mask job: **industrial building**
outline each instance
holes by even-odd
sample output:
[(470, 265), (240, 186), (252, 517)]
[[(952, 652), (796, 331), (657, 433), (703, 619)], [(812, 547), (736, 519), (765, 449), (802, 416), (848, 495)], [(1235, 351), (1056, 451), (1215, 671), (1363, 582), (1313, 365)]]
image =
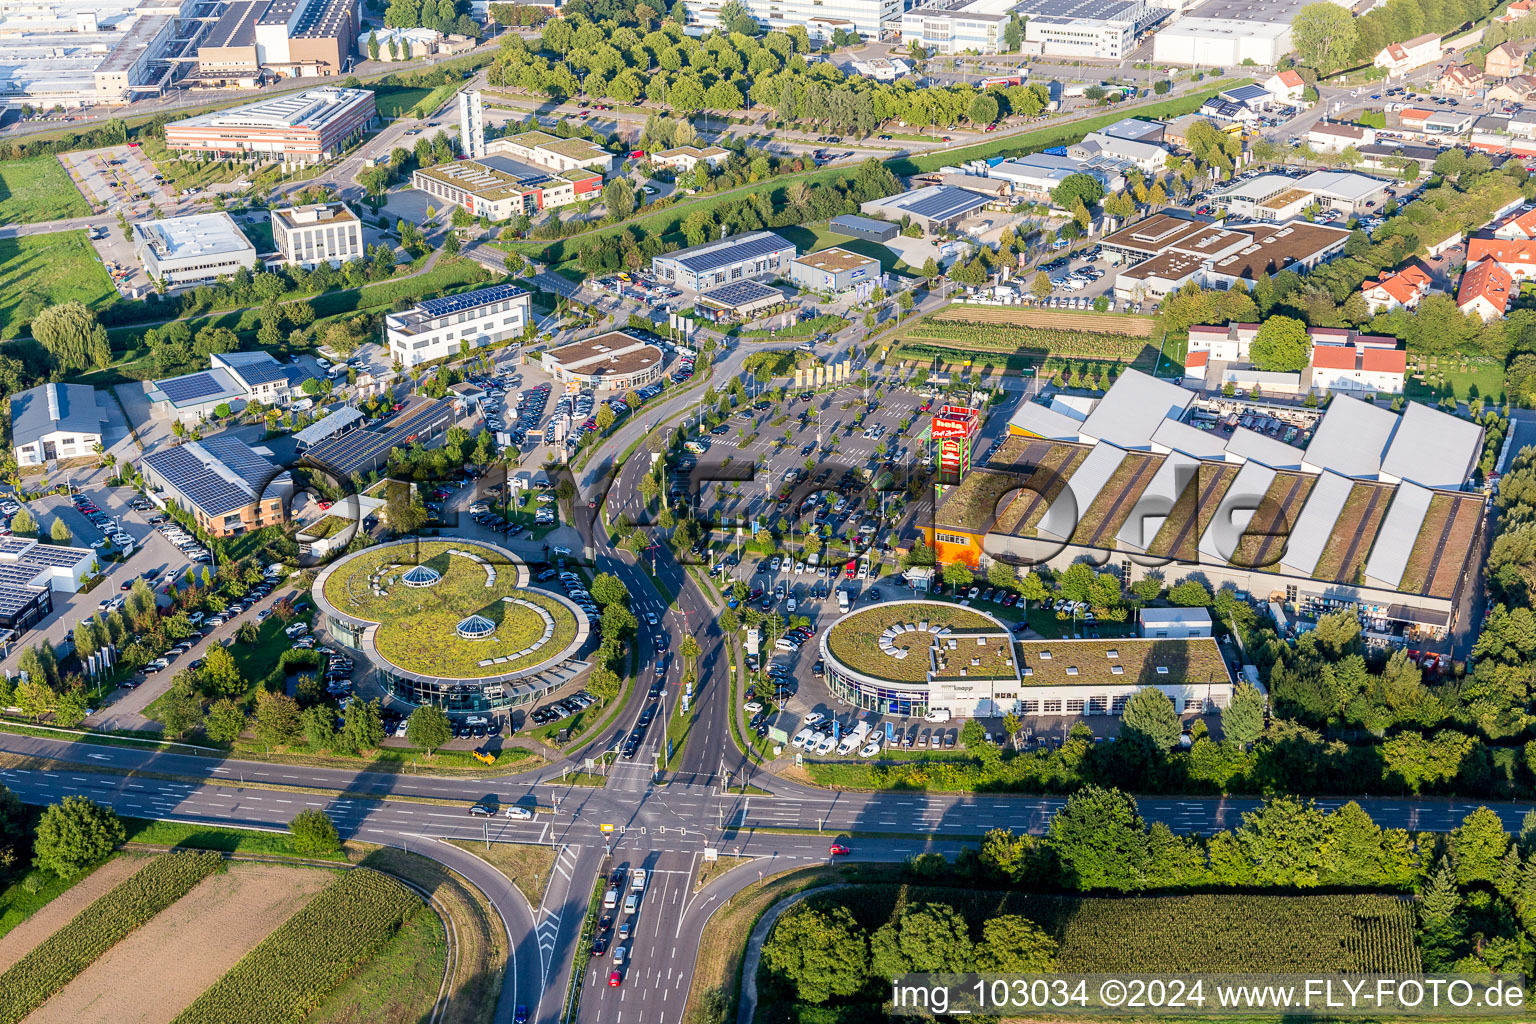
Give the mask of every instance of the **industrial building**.
[(325, 263), (335, 266), (366, 256), (361, 221), (344, 203), (337, 201), (303, 206), (273, 209), (271, 213), (271, 227), (275, 246), (284, 263), (310, 268)]
[(930, 185), (893, 196), (864, 202), (860, 207), (861, 213), (897, 222), (909, 218), (926, 232), (931, 233), (953, 230), (964, 220), (993, 201), (990, 197), (964, 189), (941, 185)]
[(902, 45), (916, 44), (943, 55), (974, 51), (985, 54), (999, 53), (1007, 23), (1016, 16), (1024, 23), (1026, 52), (1035, 55), (1119, 60), (1133, 50), (1137, 37), (1168, 15), (1168, 5), (1144, 0), (930, 0), (914, 6), (901, 15)]
[(716, 323), (748, 321), (786, 302), (784, 291), (752, 280), (742, 280), (698, 295), (693, 306), (701, 317)]
[(1124, 183), (1119, 167), (1097, 160), (1081, 160), (1058, 154), (1036, 153), (1007, 159), (989, 167), (987, 172), (989, 176), (1007, 181), (1011, 184), (1016, 196), (1042, 202), (1049, 201), (1056, 187), (1073, 174), (1082, 173), (1093, 177), (1104, 185), (1107, 193), (1117, 191)]
[(191, 117), (164, 126), (165, 144), (169, 151), (185, 156), (280, 160), (286, 165), (314, 163), (337, 156), (348, 144), (360, 138), (377, 117), (373, 91), (325, 86), (276, 96), (236, 108)]
[(199, 73), (212, 75), (249, 74), (266, 71), (281, 77), (314, 77), (340, 74), (348, 68), (358, 43), (360, 6), (352, 0), (233, 0), (223, 5), (220, 17), (208, 30), (196, 52)]
[(1272, 275), (1284, 269), (1309, 269), (1341, 252), (1350, 234), (1346, 229), (1297, 221), (1281, 225), (1252, 225), (1230, 228), (1164, 214), (1157, 214), (1103, 238), (1101, 245), (1111, 264), (1119, 267), (1115, 281), (1115, 295), (1133, 301), (1164, 296), (1192, 280), (1204, 287), (1229, 288), (1240, 283), (1248, 287), (1262, 275)]
[(1279, 174), (1264, 174), (1215, 193), (1214, 202), (1225, 206), (1231, 215), (1245, 219), (1272, 222), (1285, 222), (1299, 218), (1304, 210), (1314, 205), (1323, 210), (1337, 210), (1351, 217), (1385, 203), (1388, 182), (1365, 175), (1344, 171), (1316, 171), (1297, 178)]
[(612, 332), (544, 352), (541, 358), (542, 369), (556, 381), (600, 392), (623, 392), (642, 387), (660, 378), (663, 360), (662, 352), (658, 347), (621, 332)]
[(180, 445), (162, 446), (147, 452), (139, 461), (147, 489), (192, 515), (202, 531), (213, 537), (230, 537), (285, 522), (285, 503), (293, 487), (291, 475), (237, 437), (227, 433)]
[(530, 323), (530, 295), (522, 289), (505, 284), (423, 301), (407, 311), (387, 314), (385, 320), (385, 341), (391, 357), (407, 368), (458, 353), (466, 346), (473, 349), (522, 336)]
[(1290, 22), (1255, 21), (1190, 16), (1160, 30), (1153, 36), (1155, 62), (1183, 65), (1229, 67), (1251, 62), (1263, 66), (1273, 66), (1292, 49)]
[(584, 167), (550, 174), (517, 175), (486, 163), (466, 160), (419, 169), (412, 173), (412, 187), (494, 221), (506, 220), (521, 215), (532, 216), (542, 211), (600, 197), (603, 183), (602, 173)]
[(736, 235), (654, 257), (652, 263), (653, 273), (664, 282), (697, 291), (709, 291), (737, 281), (777, 277), (787, 273), (788, 264), (795, 256), (795, 246), (772, 231), (756, 231)]
[(487, 155), (499, 155), (558, 172), (577, 170), (593, 170), (605, 175), (614, 169), (616, 157), (591, 140), (583, 138), (561, 138), (539, 131), (531, 131), (520, 134), (503, 136), (486, 144), (485, 151)]
[(881, 273), (880, 261), (842, 248), (834, 247), (802, 256), (792, 261), (789, 267), (789, 279), (801, 288), (833, 297), (838, 296), (866, 281), (877, 279)]
[(151, 279), (173, 286), (214, 280), (242, 268), (252, 270), (256, 263), (256, 250), (227, 212), (220, 211), (132, 224), (134, 250)]
[(325, 438), (310, 446), (302, 456), (305, 463), (328, 474), (337, 482), (350, 481), (385, 469), (391, 451), (418, 443), (427, 448), (437, 447), (441, 444), (454, 420), (452, 405), (447, 401), (417, 396), (407, 400), (405, 408), (376, 426), (352, 430)]
[(829, 225), (832, 231), (848, 237), (878, 243), (887, 242), (899, 233), (899, 226), (886, 221), (854, 215), (841, 215), (831, 219)]
[[(812, 41), (829, 40), (839, 26), (870, 41), (878, 40), (884, 30), (901, 20), (902, 0), (742, 0), (747, 13), (767, 28), (785, 30), (796, 26), (805, 27)], [(689, 35), (703, 35), (720, 26), (720, 2), (686, 5), (687, 19), (685, 30)]]
[(0, 56), (0, 99), (46, 107), (128, 103), (137, 99), (160, 97), (192, 68), (191, 57), (206, 27), (197, 17), (203, 5), (193, 0), (7, 0), (0, 4), (0, 38), (5, 40)]
[(37, 466), (60, 459), (90, 457), (101, 440), (106, 417), (93, 387), (77, 384), (49, 383), (12, 395), (10, 401), (13, 453), (18, 467)]
[(1170, 585), (1195, 575), (1214, 587), (1230, 585), (1257, 598), (1286, 602), (1308, 617), (1348, 606), (1362, 612), (1369, 630), (1413, 637), (1441, 637), (1453, 626), (1483, 520), (1483, 496), (1465, 490), (1483, 449), (1481, 426), (1413, 402), (1401, 416), (1381, 406), (1340, 395), (1333, 399), (1304, 450), (1239, 425), (1226, 434), (1194, 428), (1189, 421), (1204, 413), (1193, 392), (1129, 369), (1081, 421), (1028, 401), (1010, 418), (1010, 436), (991, 460), (939, 495), (931, 524), (918, 524), (942, 561), (979, 565), (984, 558), (1041, 562), (1059, 570), (1085, 557), (1131, 582), (1156, 569)]
[(211, 355), (209, 369), (151, 382), (148, 393), (152, 416), (175, 419), (190, 425), (212, 417), (220, 406), (226, 405), (238, 413), (249, 401), (256, 400), (267, 406), (286, 405), (291, 399), (294, 391), (308, 375), (298, 367), (280, 363), (270, 353), (263, 351), (238, 351)]

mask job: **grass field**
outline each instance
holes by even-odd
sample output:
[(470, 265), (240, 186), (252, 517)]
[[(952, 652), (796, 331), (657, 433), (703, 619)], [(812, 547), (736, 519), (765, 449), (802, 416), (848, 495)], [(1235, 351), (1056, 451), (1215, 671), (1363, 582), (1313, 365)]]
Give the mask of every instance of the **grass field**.
[(123, 818), (128, 841), (190, 849), (212, 850), (221, 852), (332, 859), (345, 862), (346, 854), (338, 853), (330, 856), (299, 853), (293, 846), (291, 837), (287, 832), (281, 833), (219, 827), (179, 822), (132, 818)]
[(554, 847), (513, 843), (492, 843), (488, 849), (481, 843), (459, 840), (447, 840), (452, 844), (460, 847), (487, 861), (510, 878), (528, 900), (531, 906), (540, 906), (551, 879), (556, 853)]
[(1504, 368), (1502, 359), (1469, 359), (1464, 365), (1447, 360), (1408, 377), (1405, 384), (1405, 397), (1410, 400), (1433, 402), (1439, 398), (1446, 386), (1462, 401), (1478, 396), (1491, 400), (1502, 398), (1504, 386)]
[(0, 161), (0, 224), (30, 223), (90, 215), (91, 208), (58, 159), (53, 156), (40, 156), (19, 160)]
[(422, 907), (407, 917), (393, 937), (367, 962), (338, 987), (307, 1019), (306, 1024), (372, 1024), (379, 1021), (417, 1021), (430, 1020), (438, 989), (443, 977), (447, 952), (446, 937), (441, 919), (428, 908)]
[[(23, 333), (31, 318), (47, 306), (74, 300), (98, 309), (111, 304), (119, 295), (82, 229), (48, 234), (0, 239), (0, 339), (14, 338)], [(7, 165), (0, 161), (0, 174)]]
[(776, 229), (781, 234), (795, 244), (802, 255), (832, 247), (839, 247), (880, 261), (884, 273), (898, 272), (898, 267), (909, 269), (897, 254), (883, 245), (843, 235), (833, 230), (825, 222), (812, 225), (792, 226)]

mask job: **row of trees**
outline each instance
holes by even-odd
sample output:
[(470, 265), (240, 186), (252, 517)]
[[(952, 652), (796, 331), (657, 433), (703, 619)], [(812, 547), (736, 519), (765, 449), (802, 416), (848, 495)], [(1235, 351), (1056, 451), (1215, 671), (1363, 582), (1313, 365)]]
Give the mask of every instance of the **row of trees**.
[(1346, 68), (1371, 64), (1376, 54), (1390, 44), (1403, 42), (1426, 33), (1446, 35), (1484, 18), (1498, 6), (1498, 0), (1392, 0), (1358, 17), (1349, 9), (1325, 2), (1310, 3), (1295, 14), (1292, 24), (1292, 36), (1300, 61), (1322, 75), (1329, 75)]

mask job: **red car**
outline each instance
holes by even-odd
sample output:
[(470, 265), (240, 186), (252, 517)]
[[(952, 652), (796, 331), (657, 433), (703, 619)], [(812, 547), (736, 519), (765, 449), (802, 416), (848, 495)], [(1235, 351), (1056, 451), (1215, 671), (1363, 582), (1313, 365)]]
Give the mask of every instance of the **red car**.
[(839, 843), (835, 843), (830, 846), (829, 850), (829, 854), (833, 856), (846, 855), (850, 854), (850, 849), (844, 845)]
[(611, 987), (617, 987), (621, 984), (622, 978), (621, 972), (618, 970), (613, 970), (610, 974), (608, 980), (608, 985)]
[(404, 407), (404, 403), (396, 403), (392, 405), (392, 411), (401, 411)]
[(333, 505), (333, 501), (326, 500), (318, 503), (318, 508), (321, 510), (329, 510)]

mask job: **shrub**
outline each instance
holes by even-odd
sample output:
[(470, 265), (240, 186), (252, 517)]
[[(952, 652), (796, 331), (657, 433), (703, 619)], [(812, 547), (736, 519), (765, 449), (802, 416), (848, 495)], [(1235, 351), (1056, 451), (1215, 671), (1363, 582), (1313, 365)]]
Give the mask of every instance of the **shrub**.
[(325, 813), (317, 809), (310, 808), (300, 812), (290, 824), (294, 849), (303, 855), (322, 855), (336, 853), (340, 848), (340, 839), (335, 825)]

